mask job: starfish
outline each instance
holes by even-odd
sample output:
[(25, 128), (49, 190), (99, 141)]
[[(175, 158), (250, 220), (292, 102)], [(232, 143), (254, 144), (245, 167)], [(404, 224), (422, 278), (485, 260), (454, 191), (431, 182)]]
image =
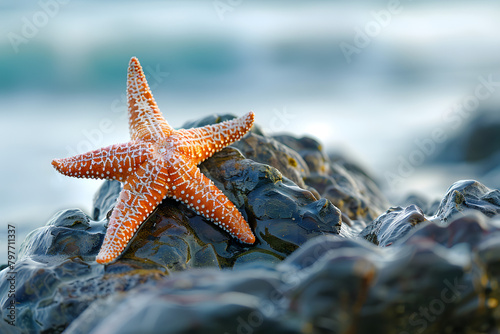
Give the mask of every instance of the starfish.
[(110, 219), (104, 240), (96, 259), (97, 263), (106, 264), (112, 262), (121, 255), (140, 226), (165, 197), (170, 197), (187, 205), (193, 210), (218, 226), (243, 243), (251, 244), (255, 242), (255, 237), (248, 224), (231, 201), (215, 186), (213, 182), (201, 173), (197, 165), (225, 147), (243, 137), (251, 129), (254, 119), (254, 113), (250, 112), (242, 117), (216, 124), (197, 128), (175, 130), (167, 122), (162, 115), (151, 93), (141, 66), (134, 56), (129, 62), (127, 88), (130, 142), (110, 146), (72, 157), (52, 160), (52, 165), (62, 174), (73, 177), (118, 180), (124, 184), (120, 193)]

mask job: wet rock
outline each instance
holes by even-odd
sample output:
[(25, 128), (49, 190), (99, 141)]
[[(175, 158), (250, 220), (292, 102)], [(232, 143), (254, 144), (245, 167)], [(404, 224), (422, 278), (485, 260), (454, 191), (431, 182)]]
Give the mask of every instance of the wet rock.
[(129, 276), (125, 277), (115, 276), (115, 271), (100, 265), (94, 261), (102, 243), (105, 232), (104, 221), (94, 222), (79, 209), (60, 211), (46, 225), (29, 234), (20, 249), (18, 259), (13, 269), (6, 268), (0, 274), (0, 301), (2, 317), (5, 321), (11, 297), (6, 293), (9, 287), (7, 278), (12, 277), (11, 272), (15, 272), (16, 296), (16, 328), (25, 333), (62, 332), (70, 322), (86, 309), (89, 304), (96, 299), (127, 290), (161, 274), (153, 270), (143, 272), (129, 268)]
[(303, 175), (306, 186), (315, 189), (320, 196), (328, 199), (337, 207), (349, 218), (355, 220), (362, 220), (368, 222), (374, 219), (384, 211), (389, 205), (387, 201), (372, 178), (358, 166), (345, 160), (339, 156), (330, 158), (324, 151), (322, 147), (316, 140), (307, 137), (297, 138), (287, 135), (273, 136), (278, 141), (298, 152), (307, 165), (309, 173)]
[[(419, 207), (412, 205), (405, 208), (399, 207), (391, 208), (372, 222), (364, 229), (359, 233), (359, 236), (375, 244), (383, 247), (391, 245), (395, 242), (405, 237), (409, 231), (419, 224), (432, 220), (437, 220), (445, 224), (449, 223), (451, 219), (455, 219), (468, 212), (475, 211), (479, 212), (489, 217), (492, 217), (500, 213), (500, 192), (497, 190), (492, 190), (477, 181), (465, 180), (456, 183), (450, 187), (438, 207), (434, 216), (427, 218)], [(460, 220), (456, 223), (449, 226), (448, 231), (457, 231), (453, 234), (455, 238), (462, 235), (469, 227), (473, 229), (478, 227), (470, 227), (467, 218), (462, 221)], [(429, 230), (440, 229), (438, 225), (431, 225), (420, 230), (415, 234), (426, 233), (430, 233)], [(473, 235), (465, 233), (464, 239), (473, 240)]]
[(386, 247), (391, 245), (398, 240), (402, 238), (406, 235), (417, 225), (427, 221), (421, 209), (414, 205), (412, 205), (404, 208), (400, 207), (392, 207), (367, 226), (359, 235), (361, 237), (373, 243), (382, 247)]
[(476, 249), (479, 243), (489, 234), (497, 230), (494, 224), (488, 224), (480, 214), (473, 212), (469, 212), (465, 217), (457, 217), (448, 224), (444, 225), (436, 223), (427, 224), (410, 235), (407, 239), (402, 241), (406, 244), (414, 244), (416, 245), (425, 243), (429, 240), (439, 244), (444, 247), (450, 248), (460, 244), (466, 245), (471, 249)]
[[(313, 239), (277, 267), (287, 273), (286, 280), (291, 301), (288, 312), (300, 322), (300, 326), (314, 333), (345, 332), (374, 333), (415, 333), (425, 331), (434, 333), (451, 332), (456, 333), (487, 332), (494, 327), (496, 315), (491, 311), (496, 302), (490, 300), (491, 306), (485, 306), (484, 298), (491, 294), (491, 285), (481, 280), (483, 267), (473, 262), (480, 247), (470, 250), (458, 240), (456, 244), (445, 248), (430, 237), (417, 243), (399, 244), (393, 247), (377, 249), (362, 240), (346, 242), (340, 238), (326, 236)], [(448, 231), (448, 227), (439, 227), (438, 239), (446, 239), (439, 234), (453, 235), (454, 231)], [(492, 232), (486, 232), (478, 245), (486, 241)], [(499, 258), (499, 253), (487, 252), (491, 257)], [(417, 232), (411, 231), (409, 239)], [(487, 221), (485, 227), (491, 227)]]
[[(478, 229), (469, 228), (457, 239), (449, 241), (463, 221), (457, 220), (444, 227), (429, 222), (421, 229), (410, 231), (407, 243), (399, 243), (392, 247), (380, 248), (362, 239), (350, 240), (332, 235), (324, 235), (311, 240), (278, 265), (249, 264), (232, 271), (220, 271), (212, 269), (178, 272), (162, 280), (149, 281), (126, 294), (117, 294), (95, 301), (67, 328), (66, 333), (133, 333), (139, 331), (154, 333), (242, 332), (247, 333), (338, 333), (345, 332), (368, 333), (415, 333), (427, 331), (433, 333), (491, 333), (500, 317), (496, 310), (498, 291), (496, 283), (500, 277), (498, 243), (499, 233), (495, 223), (483, 216), (469, 216), (469, 226), (482, 226)], [(464, 247), (463, 240), (468, 233), (475, 234), (475, 247)], [(433, 233), (416, 235), (431, 226), (438, 227)]]
[(414, 205), (420, 208), (425, 215), (430, 216), (434, 215), (438, 208), (441, 200), (431, 200), (422, 195), (416, 194), (410, 194), (404, 199), (398, 203), (397, 202), (398, 206), (403, 206), (405, 207), (410, 205)]
[[(308, 190), (318, 199), (322, 197), (328, 199), (350, 219), (370, 222), (384, 212), (389, 205), (387, 201), (372, 178), (358, 166), (340, 157), (330, 158), (324, 151), (322, 146), (314, 139), (307, 137), (297, 138), (287, 135), (266, 136), (258, 126), (254, 126), (251, 132), (241, 140), (231, 145), (239, 150), (246, 158), (275, 167), (285, 177), (289, 179), (302, 188)], [(223, 121), (232, 117), (228, 115), (220, 116), (210, 116), (198, 121), (186, 123), (183, 127), (196, 127)]]
[(13, 325), (6, 323), (8, 322), (0, 321), (0, 333), (5, 334), (21, 334), (22, 332)]
[[(284, 298), (277, 288), (281, 285), (280, 275), (272, 268), (261, 268), (253, 266), (232, 272), (220, 272), (211, 270), (187, 272), (174, 276), (170, 280), (144, 286), (125, 296), (115, 296), (103, 302), (97, 302), (86, 310), (65, 332), (69, 334), (84, 333), (137, 333), (141, 332), (154, 333), (265, 333), (300, 333), (299, 329), (275, 317), (282, 312), (280, 304)], [(275, 302), (261, 303), (273, 295)]]
[(309, 169), (306, 163), (298, 153), (270, 137), (265, 137), (251, 133), (248, 136), (232, 145), (238, 149), (246, 158), (275, 167), (278, 170), (286, 177), (302, 188), (305, 188), (304, 177), (309, 175)]
[(274, 139), (292, 149), (298, 153), (306, 163), (311, 173), (315, 173), (328, 175), (331, 172), (330, 167), (330, 161), (319, 142), (309, 137), (296, 138), (290, 135), (274, 135)]
[[(475, 181), (460, 181), (451, 187), (432, 218), (430, 206), (424, 211), (410, 201), (405, 207), (389, 207), (373, 180), (360, 168), (340, 158), (328, 157), (313, 139), (287, 136), (267, 137), (257, 126), (240, 144), (226, 148), (201, 164), (200, 168), (238, 208), (255, 233), (257, 242), (251, 246), (242, 244), (179, 202), (166, 198), (143, 225), (123, 255), (114, 263), (104, 266), (95, 262), (120, 186), (118, 182), (106, 181), (94, 199), (95, 206), (90, 217), (78, 209), (65, 210), (58, 213), (44, 226), (30, 233), (22, 245), (14, 268), (16, 283), (16, 327), (0, 327), (2, 333), (208, 333), (419, 333), (493, 333), (499, 321), (500, 246), (499, 193)], [(11, 268), (0, 270), (0, 314), (7, 321), (8, 310)], [(199, 121), (199, 125), (225, 119), (210, 117)]]
[(71, 209), (58, 212), (45, 226), (35, 230), (27, 236), (20, 249), (19, 258), (30, 258), (41, 261), (52, 261), (52, 257), (57, 257), (61, 260), (74, 256), (78, 256), (87, 261), (93, 261), (99, 250), (103, 240), (106, 229), (102, 223), (98, 223), (92, 222), (88, 216), (78, 209)]
[[(77, 209), (65, 210), (58, 213), (44, 226), (30, 233), (21, 247), (15, 269), (17, 273), (18, 329), (38, 333), (49, 331), (61, 332), (94, 301), (100, 302), (110, 296), (126, 292), (140, 285), (150, 284), (176, 272), (197, 268), (241, 268), (253, 263), (278, 263), (310, 239), (325, 234), (338, 234), (341, 226), (341, 212), (327, 199), (318, 199), (309, 191), (293, 182), (271, 165), (260, 163), (245, 157), (236, 148), (228, 147), (203, 163), (200, 168), (229, 198), (239, 209), (251, 226), (258, 241), (252, 246), (242, 244), (214, 225), (192, 211), (183, 204), (169, 198), (165, 199), (142, 226), (126, 250), (118, 260), (107, 266), (96, 264), (95, 259), (103, 240), (110, 214), (120, 190), (120, 184), (115, 181), (106, 181), (95, 197), (92, 218)], [(295, 156), (300, 161), (300, 156), (285, 146), (271, 139), (263, 140), (252, 134), (277, 161), (283, 157)], [(7, 285), (3, 283), (0, 287), (1, 296), (0, 303), (3, 316), (9, 301), (5, 298)], [(220, 304), (222, 308), (230, 307), (225, 304)], [(295, 169), (285, 170), (290, 174)], [(1, 275), (6, 275), (5, 268)]]
[(463, 213), (468, 210), (475, 210), (480, 212), (489, 217), (495, 216), (500, 213), (500, 190), (492, 190), (477, 181), (471, 180), (458, 181), (450, 187), (441, 202), (436, 213), (436, 217), (445, 222), (455, 215)]
[[(19, 281), (17, 329), (33, 332), (98, 333), (200, 333), (204, 332), (303, 333), (359, 332), (382, 333), (421, 332), (490, 333), (500, 319), (497, 307), (500, 296), (498, 285), (500, 278), (500, 223), (478, 213), (450, 221), (447, 225), (430, 221), (409, 232), (390, 247), (381, 248), (363, 239), (348, 239), (332, 234), (322, 235), (308, 241), (279, 264), (247, 261), (231, 271), (212, 268), (178, 271), (168, 275), (149, 269), (128, 270), (123, 259), (119, 271), (81, 260), (77, 255), (63, 261), (45, 251), (41, 258), (45, 263), (26, 258), (27, 254), (35, 255), (48, 247), (29, 247), (15, 266)], [(58, 215), (59, 220), (48, 227), (73, 226), (88, 229), (81, 214), (74, 211)], [(418, 212), (417, 207), (393, 210), (395, 222), (406, 214)], [(75, 217), (76, 224), (71, 224), (67, 217)], [(5, 302), (1, 299), (3, 315)]]

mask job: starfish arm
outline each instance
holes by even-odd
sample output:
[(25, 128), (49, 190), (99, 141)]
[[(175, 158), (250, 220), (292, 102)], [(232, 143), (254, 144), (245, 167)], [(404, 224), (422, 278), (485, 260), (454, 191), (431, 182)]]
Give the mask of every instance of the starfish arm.
[(181, 143), (178, 147), (185, 154), (191, 158), (197, 164), (198, 164), (210, 157), (215, 153), (234, 142), (240, 139), (249, 131), (253, 124), (254, 120), (254, 113), (250, 112), (243, 116), (232, 120), (193, 129), (182, 129), (175, 132), (173, 136), (178, 136)]
[(108, 228), (102, 245), (96, 260), (98, 263), (105, 264), (114, 261), (125, 249), (140, 226), (165, 197), (169, 189), (167, 183), (168, 176), (166, 167), (161, 159), (147, 161), (140, 165), (135, 173), (129, 175), (121, 192), (109, 221)]
[(131, 142), (113, 145), (83, 154), (67, 158), (53, 160), (52, 165), (61, 173), (65, 175), (79, 178), (112, 179), (123, 181), (126, 179), (126, 175), (136, 169), (138, 165), (153, 156), (153, 151), (152, 144), (144, 142)]
[(129, 129), (132, 140), (136, 140), (141, 139), (147, 141), (156, 141), (167, 137), (172, 133), (173, 129), (167, 122), (162, 115), (154, 99), (141, 66), (137, 58), (133, 57), (130, 61), (128, 72), (127, 90), (128, 100), (129, 124)]
[(186, 162), (181, 155), (172, 155), (169, 160), (169, 173), (172, 180), (172, 185), (169, 196), (188, 205), (192, 209), (196, 212), (214, 223), (242, 242), (250, 244), (255, 243), (255, 237), (248, 224), (234, 205), (214, 184), (210, 179), (203, 175), (195, 164)]

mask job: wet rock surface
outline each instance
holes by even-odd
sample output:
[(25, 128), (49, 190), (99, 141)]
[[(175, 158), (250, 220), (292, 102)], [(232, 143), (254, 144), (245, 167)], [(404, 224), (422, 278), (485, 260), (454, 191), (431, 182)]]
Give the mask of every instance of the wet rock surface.
[[(495, 189), (490, 189), (479, 182), (472, 180), (464, 180), (455, 183), (450, 187), (432, 215), (426, 215), (421, 208), (415, 205), (411, 205), (404, 208), (400, 207), (392, 207), (372, 222), (367, 225), (359, 234), (359, 236), (373, 243), (382, 247), (388, 246), (399, 240), (404, 238), (413, 228), (422, 223), (427, 223), (433, 221), (440, 225), (444, 225), (470, 212), (475, 212), (483, 215), (487, 217), (494, 217), (500, 214), (500, 191)], [(419, 197), (413, 197), (418, 203)], [(437, 207), (434, 203), (431, 207)]]
[(320, 143), (313, 139), (307, 137), (297, 138), (287, 135), (273, 136), (278, 141), (298, 152), (308, 166), (309, 172), (302, 175), (307, 186), (315, 190), (320, 196), (329, 200), (345, 214), (350, 219), (368, 222), (374, 219), (384, 211), (389, 205), (385, 197), (380, 191), (374, 180), (364, 171), (358, 166), (345, 160), (343, 157), (330, 157), (324, 153)]
[[(286, 177), (302, 188), (309, 190), (317, 198), (326, 198), (338, 208), (349, 218), (369, 222), (385, 211), (389, 204), (372, 178), (358, 166), (345, 160), (341, 157), (329, 157), (324, 150), (319, 142), (311, 138), (306, 137), (298, 138), (288, 135), (266, 136), (260, 128), (254, 125), (250, 133), (239, 141), (231, 145), (239, 150), (247, 158), (276, 168)], [(196, 127), (223, 121), (233, 117), (226, 115), (221, 117), (210, 116), (196, 122), (187, 123), (183, 127)]]
[(448, 221), (453, 216), (468, 210), (476, 210), (489, 217), (492, 217), (500, 213), (500, 191), (495, 189), (490, 189), (484, 185), (474, 180), (466, 180), (455, 183), (451, 186), (442, 200), (435, 215), (442, 221)]
[[(482, 216), (471, 215), (460, 219), (446, 228), (430, 223), (407, 238), (405, 242), (392, 247), (380, 248), (361, 239), (351, 240), (331, 235), (321, 236), (311, 240), (278, 265), (251, 264), (232, 271), (208, 269), (178, 273), (166, 279), (149, 282), (125, 295), (115, 295), (93, 302), (69, 327), (65, 333), (134, 333), (146, 329), (151, 333), (201, 333), (207, 331), (217, 333), (343, 333), (417, 333), (421, 332), (438, 333), (493, 333), (496, 326), (499, 291), (490, 287), (500, 276), (498, 256), (500, 233), (497, 223)], [(464, 234), (458, 238), (453, 236), (467, 220), (467, 240), (475, 240), (468, 245), (464, 244)]]
[(379, 246), (384, 247), (392, 245), (393, 243), (407, 234), (418, 224), (427, 221), (421, 209), (415, 205), (411, 205), (405, 208), (399, 207), (392, 207), (367, 226), (359, 235), (361, 237)]
[[(316, 140), (285, 135), (269, 137), (256, 126), (248, 136), (205, 161), (200, 168), (233, 202), (249, 223), (257, 238), (255, 245), (243, 245), (180, 203), (166, 198), (143, 225), (125, 252), (115, 263), (104, 266), (94, 262), (105, 234), (109, 216), (121, 188), (119, 182), (105, 182), (96, 196), (91, 217), (77, 208), (60, 211), (45, 225), (30, 233), (23, 243), (15, 265), (0, 272), (1, 333), (270, 333), (493, 333), (500, 318), (498, 310), (500, 269), (500, 192), (475, 181), (461, 181), (452, 185), (439, 204), (407, 199), (405, 206), (391, 207), (370, 176), (357, 166), (339, 157), (328, 157)], [(15, 273), (16, 327), (9, 325), (9, 292), (11, 273)], [(185, 126), (200, 126), (230, 118), (213, 116)]]

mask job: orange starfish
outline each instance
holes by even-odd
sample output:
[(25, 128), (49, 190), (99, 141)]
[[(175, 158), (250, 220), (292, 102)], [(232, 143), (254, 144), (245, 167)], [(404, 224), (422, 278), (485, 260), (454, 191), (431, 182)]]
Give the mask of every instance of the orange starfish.
[(142, 69), (137, 59), (133, 57), (129, 63), (127, 87), (128, 99), (130, 142), (110, 146), (72, 157), (52, 160), (52, 164), (61, 173), (72, 177), (120, 180), (124, 184), (110, 219), (105, 237), (96, 261), (103, 264), (114, 261), (124, 250), (139, 227), (166, 196), (171, 197), (186, 204), (192, 209), (217, 225), (242, 242), (250, 244), (255, 242), (255, 238), (249, 226), (232, 202), (206, 177), (200, 172), (197, 165), (228, 145), (238, 140), (248, 132), (254, 121), (253, 111), (237, 119), (198, 128), (175, 130), (165, 120), (155, 102)]

